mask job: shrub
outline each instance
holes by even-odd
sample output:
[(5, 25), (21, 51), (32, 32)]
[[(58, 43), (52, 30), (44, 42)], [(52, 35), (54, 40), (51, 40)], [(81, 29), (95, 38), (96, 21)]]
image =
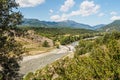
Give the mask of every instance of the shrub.
[(44, 41), (42, 46), (45, 47), (50, 47), (49, 42), (48, 44), (47, 40)]

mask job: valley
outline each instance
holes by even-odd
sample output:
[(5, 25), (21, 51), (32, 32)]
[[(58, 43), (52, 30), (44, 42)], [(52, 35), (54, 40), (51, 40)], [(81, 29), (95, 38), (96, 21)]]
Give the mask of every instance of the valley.
[(120, 80), (120, 10), (119, 6), (120, 0), (115, 1), (111, 0), (107, 1), (108, 0), (52, 0), (54, 1), (48, 0), (0, 0), (0, 80)]
[[(92, 51), (96, 50), (97, 45), (96, 44), (98, 41), (100, 48), (100, 45), (103, 50), (105, 49), (104, 45), (101, 45), (106, 38), (102, 38), (105, 37), (108, 33), (108, 37), (111, 33), (115, 36), (118, 35), (118, 39), (119, 37), (118, 33), (114, 30), (110, 32), (109, 30), (107, 33), (106, 29), (104, 32), (99, 29), (103, 29), (102, 24), (100, 25), (98, 25), (98, 30), (96, 27), (96, 30), (87, 29), (79, 28), (68, 28), (64, 27), (60, 28), (52, 27), (52, 28), (44, 27), (40, 27), (22, 26), (17, 28), (21, 29), (21, 30), (30, 32), (28, 35), (28, 39), (31, 39), (31, 42), (30, 42), (26, 45), (23, 46), (28, 46), (30, 47), (24, 47), (30, 52), (23, 56), (23, 61), (20, 62), (20, 66), (21, 66), (20, 70), (20, 74), (23, 75), (24, 75), (24, 80), (29, 80), (29, 78), (41, 79), (41, 78), (45, 79), (49, 79), (52, 80), (56, 74), (59, 77), (55, 77), (55, 79), (60, 78), (61, 74), (62, 73), (56, 72), (56, 71), (60, 70), (58, 69), (50, 74), (49, 75), (49, 70), (54, 69), (56, 68), (52, 66), (56, 66), (58, 68), (63, 68), (63, 72), (65, 69), (65, 72), (67, 68), (61, 65), (62, 64), (70, 64), (65, 66), (71, 66), (71, 64), (69, 61), (67, 63), (66, 61), (69, 60), (72, 62), (71, 60), (76, 60), (78, 57), (78, 59), (87, 58), (93, 53), (95, 53)], [(42, 47), (42, 43), (43, 44), (45, 40), (47, 40), (48, 44), (52, 45), (48, 47)], [(43, 77), (45, 76), (42, 71), (48, 72), (45, 74), (52, 76), (50, 77)], [(63, 78), (64, 79), (67, 74), (64, 73)], [(80, 63), (78, 63), (75, 65), (80, 67), (80, 70), (81, 68), (78, 64)], [(58, 63), (60, 62), (60, 63), (58, 67), (57, 63)], [(75, 63), (77, 63), (73, 61), (73, 65)], [(36, 76), (34, 75), (39, 75), (39, 76), (34, 77)], [(88, 66), (92, 64), (91, 62)], [(39, 73), (42, 75), (44, 76), (41, 76), (39, 74)], [(26, 42), (22, 40), (22, 41), (26, 43)], [(83, 63), (84, 66), (84, 62), (80, 62)], [(77, 73), (74, 74), (78, 74), (78, 71)], [(40, 44), (39, 45), (39, 46), (36, 45)], [(96, 54), (98, 54), (97, 51)], [(45, 70), (49, 69), (48, 70), (48, 71)], [(111, 36), (110, 39), (111, 41)], [(61, 62), (61, 61), (63, 61), (62, 63)], [(101, 43), (100, 41), (101, 39)], [(31, 45), (31, 47), (29, 46)], [(65, 61), (65, 63), (63, 62)], [(80, 78), (82, 78), (81, 76)]]

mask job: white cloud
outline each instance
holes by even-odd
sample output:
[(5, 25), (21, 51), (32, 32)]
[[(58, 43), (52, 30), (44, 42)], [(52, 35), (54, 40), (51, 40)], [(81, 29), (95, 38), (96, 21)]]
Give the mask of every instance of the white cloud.
[(74, 6), (75, 3), (74, 0), (67, 0), (63, 3), (65, 4), (61, 6), (60, 11), (65, 12), (67, 12), (70, 8)]
[(54, 15), (49, 18), (55, 21), (56, 21), (61, 18), (60, 17), (59, 15)]
[(88, 1), (87, 0), (83, 1), (80, 5), (80, 9), (76, 11), (72, 11), (71, 16), (79, 15), (83, 16), (87, 16), (97, 13), (100, 7), (100, 6), (94, 3), (94, 1)]
[(54, 21), (58, 21), (56, 22), (67, 20), (68, 18), (66, 14), (62, 14), (61, 16), (59, 15), (54, 15), (49, 18), (52, 19)]
[[(67, 19), (73, 16), (80, 16), (78, 15), (83, 16), (87, 16), (97, 13), (100, 7), (100, 6), (96, 4), (95, 5), (93, 1), (83, 1), (80, 5), (80, 6), (79, 10), (73, 11), (71, 13), (59, 15), (53, 15), (49, 18), (52, 19), (54, 21), (60, 21), (69, 20)], [(101, 15), (103, 15), (102, 13)]]
[(98, 16), (101, 17), (105, 15), (104, 13), (99, 13)]
[(41, 4), (45, 2), (45, 0), (16, 0), (17, 3), (19, 3), (20, 7), (33, 7)]
[(55, 12), (51, 9), (48, 11), (51, 13)]
[(116, 20), (120, 20), (120, 16), (112, 16), (111, 19), (112, 21)]
[(113, 15), (117, 15), (117, 12), (113, 11), (109, 14)]

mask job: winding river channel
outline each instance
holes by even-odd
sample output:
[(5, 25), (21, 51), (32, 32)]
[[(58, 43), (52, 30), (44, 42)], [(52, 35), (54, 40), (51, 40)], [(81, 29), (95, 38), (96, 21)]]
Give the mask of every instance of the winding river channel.
[(78, 42), (72, 42), (74, 43), (64, 46), (60, 46), (60, 48), (59, 49), (55, 49), (49, 52), (45, 53), (32, 56), (29, 56), (23, 57), (23, 60), (20, 64), (21, 68), (20, 69), (20, 73), (23, 74), (28, 74), (26, 73), (37, 71), (35, 70), (40, 69), (44, 67), (49, 64), (50, 64), (59, 59), (62, 58), (62, 57), (74, 52), (75, 50), (75, 46), (78, 45)]

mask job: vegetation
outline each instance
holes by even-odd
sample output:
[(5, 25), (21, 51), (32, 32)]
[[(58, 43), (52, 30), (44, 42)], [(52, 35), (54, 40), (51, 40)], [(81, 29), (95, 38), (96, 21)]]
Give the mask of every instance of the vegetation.
[(60, 40), (61, 45), (64, 45), (69, 44), (76, 41), (80, 40), (80, 37), (78, 36), (64, 36), (66, 37), (62, 37)]
[(87, 33), (92, 33), (96, 32), (96, 31), (84, 29), (79, 29), (65, 28), (52, 28), (38, 27), (19, 27), (20, 29), (27, 30), (34, 30), (37, 34), (41, 34), (39, 35), (44, 36), (50, 38), (56, 37), (60, 35), (67, 35), (65, 34), (77, 35)]
[[(22, 31), (24, 33), (29, 30), (34, 30), (36, 34), (49, 38), (53, 40), (54, 45), (58, 46), (57, 45), (59, 44), (55, 44), (58, 42), (63, 45), (65, 45), (71, 43), (75, 41), (77, 41), (84, 38), (95, 36), (97, 34), (96, 31), (84, 29), (79, 29), (65, 28), (51, 28), (37, 27), (21, 27), (17, 28), (21, 30), (18, 31)], [(26, 33), (25, 35), (27, 35)]]
[(23, 49), (20, 43), (16, 42), (14, 38), (15, 37), (14, 33), (15, 35), (14, 29), (15, 29), (14, 27), (19, 24), (21, 23), (21, 21), (22, 15), (18, 12), (13, 12), (16, 11), (12, 9), (17, 8), (18, 4), (14, 1), (16, 0), (0, 0), (0, 80), (18, 80), (20, 79), (18, 71), (19, 71), (19, 67), (20, 67), (18, 63), (18, 60), (19, 62), (22, 58), (21, 54), (22, 54), (24, 50)]
[(48, 66), (40, 70), (38, 70), (34, 73), (30, 74), (32, 76), (26, 75), (27, 79), (23, 79), (26, 80), (31, 80), (29, 79), (38, 80), (109, 80), (107, 79), (114, 80), (120, 80), (120, 41), (120, 33), (118, 32), (111, 32), (113, 33), (108, 33), (106, 34), (102, 37), (100, 37), (94, 40), (81, 40), (79, 44), (76, 48), (75, 57), (73, 58), (67, 58), (59, 60)]
[(101, 31), (105, 31), (109, 32), (114, 31), (120, 31), (120, 20), (116, 20), (111, 23), (107, 25), (106, 26), (99, 29), (97, 30)]
[(49, 44), (46, 40), (44, 41), (42, 46), (45, 47), (49, 47)]

